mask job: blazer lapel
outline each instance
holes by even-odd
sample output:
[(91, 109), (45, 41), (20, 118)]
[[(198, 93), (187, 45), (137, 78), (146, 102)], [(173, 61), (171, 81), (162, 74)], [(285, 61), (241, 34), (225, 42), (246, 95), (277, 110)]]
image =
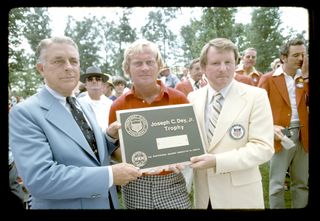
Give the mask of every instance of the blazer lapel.
[(205, 87), (200, 89), (195, 93), (200, 93), (196, 96), (200, 98), (193, 101), (194, 105), (193, 106), (195, 110), (195, 113), (199, 113), (197, 114), (196, 114), (200, 129), (203, 136), (204, 142), (206, 147), (208, 147), (208, 142), (206, 134), (205, 114), (206, 99), (207, 98), (208, 86)]
[(63, 132), (73, 140), (90, 155), (97, 160), (91, 148), (78, 125), (75, 121), (70, 113), (60, 104), (58, 100), (53, 97), (45, 88), (39, 93), (40, 99), (40, 106), (45, 109), (47, 109), (47, 113), (45, 116), (47, 120), (51, 123), (56, 126), (56, 128)]
[[(93, 111), (90, 105), (85, 106), (83, 103), (80, 103), (81, 106), (83, 111), (85, 114), (88, 120), (89, 121), (95, 136), (100, 159), (101, 163), (104, 161), (105, 155), (105, 145), (103, 139), (104, 138), (102, 130), (98, 124), (97, 124), (95, 116)], [(92, 111), (93, 112), (89, 112), (88, 108)]]
[(228, 131), (234, 121), (234, 120), (243, 109), (246, 105), (246, 101), (242, 98), (242, 94), (246, 92), (244, 91), (239, 91), (238, 88), (238, 82), (234, 81), (232, 86), (230, 89), (229, 93), (225, 99), (223, 105), (214, 133), (214, 135), (211, 142), (209, 146), (208, 152), (212, 151), (217, 144)]
[(279, 91), (280, 94), (287, 104), (289, 106), (291, 106), (288, 93), (285, 80), (284, 75), (279, 75), (281, 76), (275, 76), (273, 77), (273, 81), (275, 85)]

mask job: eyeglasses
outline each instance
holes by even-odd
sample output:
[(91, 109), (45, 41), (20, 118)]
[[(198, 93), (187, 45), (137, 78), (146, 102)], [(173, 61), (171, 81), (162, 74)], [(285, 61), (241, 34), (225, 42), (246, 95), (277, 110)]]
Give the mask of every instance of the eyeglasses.
[(92, 82), (94, 78), (96, 82), (97, 81), (102, 81), (102, 77), (96, 76), (91, 76), (87, 78), (87, 81), (91, 82), (91, 80)]

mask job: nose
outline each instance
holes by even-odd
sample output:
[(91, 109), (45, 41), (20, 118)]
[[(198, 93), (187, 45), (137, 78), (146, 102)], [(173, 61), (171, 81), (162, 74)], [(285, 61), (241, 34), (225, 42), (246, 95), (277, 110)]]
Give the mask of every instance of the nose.
[(299, 60), (303, 60), (304, 59), (304, 55), (302, 54), (300, 54), (298, 58)]
[(69, 60), (66, 60), (64, 64), (66, 69), (68, 69), (72, 68), (72, 66)]
[(143, 70), (148, 68), (148, 64), (145, 62), (142, 63), (142, 68)]
[(225, 63), (221, 63), (220, 66), (220, 70), (226, 70), (226, 64)]

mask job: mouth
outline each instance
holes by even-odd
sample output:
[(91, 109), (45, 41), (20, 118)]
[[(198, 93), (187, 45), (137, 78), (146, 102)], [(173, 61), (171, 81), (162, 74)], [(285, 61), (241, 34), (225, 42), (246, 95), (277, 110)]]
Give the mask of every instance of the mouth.
[(75, 77), (63, 77), (59, 79), (62, 79), (60, 80), (66, 81), (70, 81), (75, 79)]

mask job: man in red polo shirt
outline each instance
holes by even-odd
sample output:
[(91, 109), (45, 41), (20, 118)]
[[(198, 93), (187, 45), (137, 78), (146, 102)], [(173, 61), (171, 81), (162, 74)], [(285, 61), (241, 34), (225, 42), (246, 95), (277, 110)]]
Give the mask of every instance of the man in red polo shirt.
[[(159, 70), (163, 64), (162, 58), (159, 49), (154, 43), (144, 40), (137, 40), (130, 45), (124, 52), (124, 60), (122, 66), (124, 73), (128, 74), (132, 81), (133, 85), (129, 91), (123, 94), (115, 100), (111, 107), (109, 117), (109, 125), (116, 120), (116, 111), (126, 109), (149, 107), (166, 105), (181, 104), (188, 103), (186, 96), (181, 92), (169, 87), (165, 87), (161, 80), (157, 80)], [(130, 209), (191, 209), (191, 203), (188, 194), (185, 180), (182, 174), (179, 167), (172, 167), (168, 170), (145, 174), (139, 179), (126, 185), (122, 186), (122, 195), (125, 208)], [(117, 153), (119, 157), (120, 148)]]

